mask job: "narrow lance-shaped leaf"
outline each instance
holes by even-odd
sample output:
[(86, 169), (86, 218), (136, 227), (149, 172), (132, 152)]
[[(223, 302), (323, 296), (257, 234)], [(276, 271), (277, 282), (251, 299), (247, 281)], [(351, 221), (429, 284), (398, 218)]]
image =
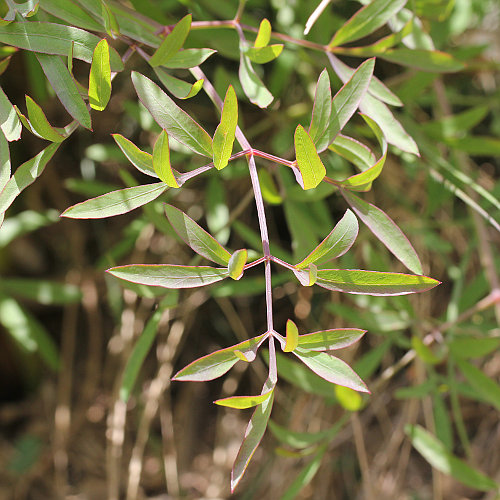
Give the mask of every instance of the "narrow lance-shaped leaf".
[(323, 134), (327, 128), (330, 120), (332, 103), (330, 80), (326, 67), (321, 73), (317, 82), (310, 126), (308, 131), (311, 138), (316, 144), (318, 140)]
[[(96, 45), (100, 42), (100, 38), (93, 34), (75, 27), (52, 23), (40, 22), (14, 22), (4, 26), (0, 26), (0, 42), (23, 49), (41, 53), (57, 55), (67, 57), (71, 50), (71, 45), (74, 44), (73, 56), (77, 59), (91, 63)], [(112, 71), (122, 71), (124, 67), (119, 54), (111, 47), (110, 58)]]
[(15, 172), (6, 184), (0, 195), (0, 213), (5, 212), (13, 202), (18, 195), (27, 187), (35, 181), (43, 172), (47, 164), (58, 148), (60, 144), (54, 143), (46, 148), (33, 158), (19, 166)]
[(297, 165), (302, 177), (303, 187), (305, 190), (317, 187), (318, 185), (326, 175), (326, 170), (320, 158), (313, 142), (305, 129), (300, 125), (298, 125), (295, 131), (294, 140)]
[(365, 201), (351, 193), (345, 190), (341, 190), (341, 193), (357, 215), (387, 248), (394, 255), (411, 271), (417, 274), (422, 274), (422, 267), (419, 258), (412, 245), (401, 230), (387, 214), (377, 207)]
[(43, 10), (56, 17), (63, 20), (69, 24), (83, 29), (97, 32), (101, 31), (103, 26), (95, 20), (81, 8), (72, 2), (65, 0), (43, 0), (41, 7)]
[(120, 30), (118, 22), (116, 17), (111, 9), (108, 5), (106, 0), (101, 0), (101, 11), (104, 22), (105, 29), (109, 36), (115, 39), (120, 35)]
[(1, 192), (10, 178), (11, 172), (10, 151), (8, 142), (4, 134), (0, 129), (0, 192)]
[(227, 90), (221, 115), (221, 120), (215, 132), (213, 139), (213, 154), (214, 164), (217, 170), (223, 169), (227, 164), (232, 152), (238, 120), (238, 104), (234, 89), (231, 84)]
[(194, 251), (205, 258), (223, 266), (227, 266), (231, 258), (231, 254), (212, 236), (187, 215), (172, 205), (165, 205), (165, 211), (166, 215), (173, 228), (183, 241)]
[(359, 170), (363, 171), (369, 168), (377, 161), (375, 156), (371, 150), (364, 144), (348, 136), (338, 134), (332, 144), (330, 144), (329, 149), (333, 151), (355, 165)]
[(358, 341), (367, 331), (351, 328), (349, 329), (334, 329), (322, 331), (301, 335), (298, 338), (298, 346), (303, 349), (316, 351), (335, 350), (347, 347)]
[(325, 150), (343, 128), (358, 108), (369, 86), (373, 73), (375, 62), (373, 57), (361, 64), (351, 77), (337, 93), (332, 100), (332, 109), (328, 127), (322, 136), (317, 139), (317, 147), (319, 152)]
[(193, 288), (208, 285), (219, 281), (228, 277), (228, 273), (227, 269), (215, 268), (204, 266), (158, 265), (128, 265), (116, 267), (107, 270), (107, 272), (116, 277), (133, 283), (166, 288)]
[(256, 351), (265, 337), (265, 334), (263, 334), (227, 348), (219, 350), (194, 361), (181, 370), (172, 377), (172, 380), (179, 381), (210, 381), (223, 375), (229, 371), (240, 359), (236, 353), (237, 352), (244, 356), (245, 361), (251, 361), (255, 359), (256, 355)]
[(339, 257), (344, 254), (350, 249), (356, 238), (358, 233), (358, 223), (356, 217), (351, 210), (346, 210), (345, 214), (329, 234), (306, 258), (296, 265), (299, 269), (303, 269), (312, 263), (319, 263)]
[(317, 274), (318, 270), (316, 265), (311, 263), (308, 268), (304, 269), (300, 269), (294, 268), (292, 270), (296, 277), (298, 279), (302, 286), (311, 286), (315, 284), (317, 280)]
[(106, 107), (109, 101), (111, 94), (111, 70), (110, 63), (109, 46), (106, 39), (102, 39), (97, 45), (94, 51), (92, 61), (89, 78), (89, 86), (88, 95), (91, 108), (102, 112)]
[(214, 403), (218, 405), (232, 408), (237, 409), (246, 409), (257, 406), (261, 404), (271, 397), (273, 390), (269, 390), (271, 391), (255, 396), (235, 396), (216, 400)]
[(258, 48), (267, 46), (270, 40), (272, 30), (271, 25), (268, 19), (264, 18), (260, 23), (258, 32), (254, 43), (254, 47)]
[(422, 427), (417, 425), (406, 425), (405, 432), (409, 437), (413, 445), (432, 467), (445, 474), (450, 475), (462, 483), (476, 490), (485, 491), (494, 490), (498, 490), (498, 484), (487, 476), (469, 466), (464, 462), (448, 451), (442, 442), (437, 439)]
[(157, 173), (154, 171), (152, 155), (143, 151), (130, 141), (121, 135), (119, 134), (112, 134), (112, 136), (115, 141), (129, 161), (141, 172), (149, 176), (158, 177)]
[(211, 157), (213, 152), (212, 145), (212, 140), (206, 131), (186, 113), (176, 105), (172, 99), (166, 94), (154, 83), (146, 77), (136, 72), (132, 72), (132, 80), (140, 100), (150, 112), (159, 125), (169, 134), (180, 142), (188, 147), (198, 154)]
[(263, 436), (267, 427), (273, 403), (274, 395), (270, 395), (272, 396), (257, 407), (250, 420), (246, 429), (244, 439), (237, 456), (233, 468), (231, 478), (231, 492), (233, 492), (243, 476), (249, 463)]
[(197, 95), (203, 86), (204, 79), (200, 79), (192, 84), (180, 79), (174, 77), (158, 66), (155, 70), (158, 77), (162, 83), (173, 96), (179, 99), (188, 99)]
[(244, 268), (248, 257), (248, 253), (246, 249), (241, 249), (234, 252), (229, 261), (228, 266), (228, 271), (231, 278), (235, 280), (239, 280), (243, 276)]
[(170, 161), (170, 153), (168, 136), (165, 130), (162, 130), (155, 143), (153, 151), (153, 167), (158, 177), (170, 187), (178, 188), (179, 185), (173, 173)]
[(70, 207), (61, 214), (62, 217), (81, 219), (96, 219), (110, 217), (123, 214), (135, 209), (157, 198), (169, 188), (162, 182), (152, 184), (136, 186), (111, 192), (82, 202)]
[(378, 295), (402, 295), (426, 291), (440, 284), (440, 282), (429, 277), (396, 273), (359, 270), (350, 270), (327, 269), (318, 271), (318, 278), (316, 284), (329, 290), (355, 294)]
[(323, 352), (307, 351), (299, 347), (293, 352), (305, 365), (322, 378), (329, 382), (347, 387), (360, 392), (369, 392), (365, 384), (355, 372), (344, 361)]
[(50, 141), (60, 143), (66, 138), (58, 132), (55, 128), (50, 125), (41, 107), (36, 104), (35, 101), (28, 96), (26, 96), (26, 103), (29, 121), (32, 128), (43, 138)]
[(179, 51), (166, 62), (162, 65), (166, 68), (175, 69), (186, 69), (201, 65), (207, 59), (216, 52), (216, 50), (205, 48), (193, 49), (184, 49)]
[(399, 49), (393, 49), (385, 51), (379, 55), (382, 59), (406, 66), (419, 69), (423, 71), (443, 73), (447, 73), (460, 71), (464, 69), (464, 64), (449, 54), (436, 50), (429, 50), (401, 48)]
[(13, 105), (12, 105), (0, 86), (0, 127), (6, 139), (10, 142), (19, 139), (22, 131), (22, 127)]
[(245, 94), (252, 103), (262, 108), (266, 108), (273, 101), (274, 97), (265, 86), (255, 72), (248, 57), (247, 57), (242, 53), (240, 58), (239, 75), (240, 82), (245, 93)]
[(183, 45), (190, 31), (192, 19), (192, 15), (188, 14), (181, 19), (174, 27), (171, 32), (162, 42), (149, 61), (150, 65), (154, 67), (159, 66), (165, 63), (175, 55)]
[(284, 352), (293, 352), (298, 345), (299, 339), (298, 329), (295, 323), (290, 319), (288, 319), (286, 325), (286, 341), (285, 345), (283, 349)]
[(63, 61), (57, 56), (42, 54), (37, 54), (37, 58), (46, 76), (59, 99), (70, 115), (87, 129), (91, 129), (91, 118), (88, 110), (80, 94), (73, 78)]
[(330, 42), (329, 47), (335, 47), (362, 38), (370, 34), (382, 26), (394, 16), (397, 12), (403, 8), (408, 0), (373, 0), (371, 3), (363, 7), (340, 28)]
[(265, 64), (275, 59), (280, 55), (282, 51), (284, 46), (281, 44), (274, 44), (259, 48), (252, 47), (248, 49), (245, 53), (248, 58), (253, 62), (259, 64)]

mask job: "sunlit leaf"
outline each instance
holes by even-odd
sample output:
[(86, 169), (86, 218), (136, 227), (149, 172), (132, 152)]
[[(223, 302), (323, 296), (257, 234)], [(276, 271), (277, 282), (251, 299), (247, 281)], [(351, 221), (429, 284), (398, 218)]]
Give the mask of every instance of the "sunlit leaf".
[(360, 394), (356, 391), (348, 387), (337, 385), (335, 387), (335, 394), (337, 399), (339, 403), (345, 410), (353, 412), (360, 410), (363, 405), (363, 400)]
[(310, 264), (308, 268), (304, 269), (300, 269), (294, 268), (292, 270), (294, 274), (301, 284), (303, 286), (311, 286), (315, 284), (317, 280), (317, 266), (314, 264)]
[(216, 400), (214, 403), (218, 405), (238, 409), (245, 409), (257, 406), (261, 404), (271, 397), (273, 390), (257, 396), (235, 396)]
[(272, 30), (271, 25), (268, 19), (264, 18), (261, 22), (259, 26), (257, 36), (254, 43), (254, 47), (258, 48), (267, 46), (270, 40)]
[(48, 121), (42, 109), (28, 96), (26, 96), (26, 103), (29, 121), (32, 128), (43, 138), (50, 141), (60, 143), (66, 138), (53, 128)]
[(277, 205), (281, 204), (283, 200), (270, 173), (265, 169), (259, 169), (258, 173), (259, 183), (261, 188), (262, 194), (264, 201), (270, 204)]
[(330, 48), (360, 39), (372, 33), (382, 26), (394, 16), (397, 12), (403, 8), (408, 0), (374, 0), (354, 14), (336, 33), (329, 44)]
[(242, 276), (244, 271), (244, 267), (247, 261), (248, 253), (246, 249), (241, 249), (234, 252), (229, 261), (228, 266), (228, 271), (231, 278), (235, 280), (239, 280)]
[(200, 79), (192, 84), (180, 79), (174, 77), (165, 71), (163, 68), (157, 67), (155, 71), (161, 82), (174, 97), (181, 99), (188, 99), (197, 95), (203, 86), (204, 79)]
[(358, 232), (358, 223), (356, 217), (351, 210), (346, 210), (345, 214), (329, 234), (306, 258), (295, 266), (302, 269), (313, 263), (319, 263), (339, 257), (348, 251), (356, 239)]
[(112, 136), (115, 141), (129, 161), (141, 172), (150, 176), (159, 177), (155, 171), (154, 172), (152, 155), (139, 149), (136, 145), (121, 135), (119, 134), (112, 134)]
[(151, 286), (155, 286), (167, 288), (190, 288), (208, 285), (229, 277), (227, 269), (214, 268), (205, 266), (188, 266), (163, 264), (143, 265), (133, 265), (118, 266), (107, 270), (108, 273), (118, 278), (135, 283)]
[(282, 51), (284, 46), (281, 44), (274, 44), (259, 48), (253, 47), (249, 48), (244, 54), (253, 62), (259, 64), (264, 64), (269, 62), (275, 59), (280, 55)]
[(309, 134), (312, 140), (317, 144), (318, 139), (323, 135), (327, 128), (330, 120), (332, 103), (330, 80), (326, 67), (321, 73), (317, 81), (311, 121), (309, 129)]
[(174, 27), (172, 30), (162, 42), (149, 61), (150, 65), (154, 67), (162, 65), (170, 59), (182, 48), (191, 28), (192, 15), (188, 14), (181, 19)]
[(228, 372), (240, 358), (236, 355), (236, 351), (245, 356), (245, 361), (251, 361), (255, 358), (255, 354), (257, 349), (264, 338), (266, 334), (263, 334), (227, 348), (219, 350), (194, 361), (178, 372), (172, 378), (172, 380), (181, 381), (207, 381), (212, 380), (221, 376)]
[(331, 329), (298, 336), (298, 346), (304, 349), (318, 351), (335, 350), (347, 347), (358, 341), (367, 331), (351, 328), (347, 329)]
[(356, 294), (377, 295), (402, 295), (426, 291), (438, 285), (440, 282), (429, 277), (396, 273), (382, 272), (359, 270), (342, 270), (326, 269), (324, 270), (318, 270), (318, 278), (316, 284), (322, 287), (330, 290)]
[(172, 170), (170, 159), (170, 152), (168, 136), (165, 130), (162, 130), (155, 143), (153, 151), (153, 168), (160, 179), (169, 187), (178, 188), (179, 185)]
[(132, 72), (132, 80), (141, 101), (150, 112), (159, 125), (170, 135), (197, 153), (201, 155), (212, 157), (212, 140), (204, 129), (186, 113), (175, 104), (173, 100), (148, 78), (136, 72)]
[(11, 174), (11, 167), (9, 146), (8, 142), (4, 134), (0, 129), (0, 194), (3, 189), (7, 183), (10, 178)]
[(300, 125), (298, 125), (295, 131), (294, 140), (297, 165), (302, 177), (303, 187), (305, 190), (317, 187), (318, 185), (326, 175), (326, 170), (319, 156), (313, 141), (305, 129)]
[(4, 212), (8, 209), (15, 199), (24, 189), (30, 185), (41, 175), (49, 161), (57, 150), (60, 144), (53, 143), (46, 148), (33, 158), (19, 166), (0, 193), (0, 213)]
[(419, 258), (413, 247), (404, 234), (389, 216), (379, 208), (365, 201), (351, 193), (345, 190), (340, 190), (343, 196), (357, 215), (367, 226), (373, 233), (387, 248), (394, 255), (410, 270), (417, 274), (422, 274), (422, 266)]
[(185, 49), (179, 51), (166, 62), (162, 65), (166, 68), (175, 69), (186, 69), (201, 65), (207, 59), (216, 52), (216, 50), (205, 48), (201, 48), (197, 49), (193, 48), (194, 49)]
[(240, 82), (245, 93), (245, 94), (252, 103), (262, 108), (266, 108), (273, 101), (274, 97), (264, 85), (263, 83), (257, 75), (254, 70), (249, 59), (242, 53), (240, 58), (239, 75)]
[(97, 45), (94, 51), (92, 61), (89, 78), (89, 86), (88, 95), (91, 108), (100, 111), (105, 109), (109, 101), (111, 94), (111, 73), (109, 47), (107, 40), (103, 38)]
[(340, 134), (339, 133), (331, 145), (330, 143), (329, 149), (333, 151), (355, 165), (359, 169), (363, 171), (369, 168), (377, 161), (375, 156), (371, 150), (367, 146), (353, 138)]
[(292, 353), (296, 356), (309, 368), (318, 375), (329, 382), (339, 385), (345, 386), (357, 391), (364, 392), (369, 392), (365, 384), (353, 370), (344, 361), (323, 352), (307, 351), (299, 347)]
[(214, 238), (186, 214), (180, 210), (170, 205), (165, 205), (165, 212), (169, 221), (174, 229), (184, 242), (193, 250), (200, 255), (220, 265), (225, 266), (229, 264), (232, 255)]
[(297, 346), (299, 342), (299, 338), (298, 329), (295, 323), (290, 319), (288, 319), (286, 325), (286, 343), (283, 349), (284, 352), (290, 352), (294, 351)]
[(432, 467), (445, 474), (450, 475), (460, 482), (476, 490), (483, 491), (493, 490), (498, 488), (498, 484), (487, 476), (469, 466), (464, 462), (448, 451), (441, 441), (440, 441), (419, 425), (406, 425), (405, 432), (409, 437), (413, 445)]
[(0, 127), (5, 137), (9, 142), (17, 140), (21, 137), (22, 127), (16, 112), (13, 106), (0, 86)]
[(221, 115), (221, 120), (215, 132), (213, 139), (213, 154), (214, 164), (217, 170), (221, 170), (226, 166), (232, 153), (236, 130), (238, 122), (238, 104), (234, 88), (230, 85), (227, 90)]
[(115, 39), (120, 35), (120, 31), (119, 24), (115, 15), (111, 8), (107, 5), (107, 0), (101, 0), (101, 11), (104, 22), (105, 29), (109, 36)]
[(77, 204), (65, 210), (60, 216), (71, 218), (96, 219), (109, 217), (123, 214), (135, 209), (157, 198), (168, 189), (164, 182), (146, 185), (136, 186), (129, 188), (117, 190)]
[(80, 7), (71, 1), (65, 0), (42, 0), (41, 9), (56, 17), (63, 20), (70, 25), (76, 26), (83, 29), (98, 32), (102, 30), (103, 26), (96, 21)]

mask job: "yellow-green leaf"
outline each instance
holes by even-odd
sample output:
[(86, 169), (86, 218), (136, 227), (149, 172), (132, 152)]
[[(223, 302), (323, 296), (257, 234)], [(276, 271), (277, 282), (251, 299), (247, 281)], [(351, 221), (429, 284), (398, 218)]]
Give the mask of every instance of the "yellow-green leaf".
[(270, 40), (271, 36), (271, 32), (272, 30), (271, 25), (268, 19), (264, 18), (261, 22), (259, 28), (257, 36), (254, 45), (255, 48), (259, 48), (267, 46)]
[(102, 39), (97, 45), (94, 51), (91, 66), (89, 78), (89, 88), (88, 92), (89, 98), (89, 103), (92, 109), (100, 111), (104, 110), (108, 103), (111, 95), (111, 73), (109, 47), (108, 43), (106, 39)]
[(315, 148), (314, 143), (305, 129), (299, 124), (296, 129), (294, 138), (297, 166), (302, 176), (303, 186), (304, 190), (315, 188), (322, 180), (326, 174), (326, 170)]
[(263, 47), (258, 48), (254, 47), (247, 50), (246, 54), (251, 61), (258, 64), (264, 64), (269, 62), (277, 58), (281, 53), (283, 49), (283, 44), (274, 44)]
[(221, 116), (221, 121), (216, 130), (213, 139), (213, 154), (214, 164), (217, 170), (223, 169), (227, 164), (232, 153), (238, 119), (238, 104), (234, 89), (231, 84), (227, 89)]
[(298, 329), (295, 323), (289, 318), (286, 325), (286, 342), (285, 346), (283, 350), (285, 352), (293, 352), (298, 345), (299, 339)]
[(26, 96), (26, 102), (28, 114), (28, 118), (31, 126), (37, 134), (38, 134), (43, 138), (52, 142), (60, 143), (66, 138), (56, 131), (49, 123), (42, 109), (28, 96)]
[(153, 150), (153, 167), (156, 173), (161, 180), (170, 187), (178, 188), (179, 186), (173, 173), (170, 161), (170, 153), (168, 136), (165, 130), (163, 130), (158, 137)]
[(229, 261), (228, 266), (229, 276), (235, 280), (239, 280), (243, 275), (244, 267), (247, 261), (248, 254), (246, 249), (241, 249), (234, 252)]
[(363, 403), (362, 396), (356, 391), (348, 387), (336, 385), (334, 390), (338, 401), (343, 408), (347, 410), (352, 412), (357, 411), (361, 408)]
[(245, 409), (257, 406), (261, 404), (268, 399), (272, 395), (273, 389), (263, 394), (255, 396), (235, 396), (217, 400), (213, 402), (218, 405), (238, 409)]
[(171, 32), (163, 41), (159, 47), (155, 52), (149, 61), (150, 65), (154, 67), (159, 66), (165, 63), (175, 55), (183, 45), (189, 33), (191, 27), (192, 15), (190, 13), (184, 17), (176, 24)]

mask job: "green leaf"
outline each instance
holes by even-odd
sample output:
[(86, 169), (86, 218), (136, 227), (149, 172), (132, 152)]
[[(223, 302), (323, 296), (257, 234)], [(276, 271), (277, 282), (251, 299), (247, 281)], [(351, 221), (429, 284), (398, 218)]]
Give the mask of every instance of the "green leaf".
[(181, 19), (174, 27), (171, 32), (162, 42), (149, 61), (150, 65), (154, 67), (162, 65), (170, 59), (182, 48), (191, 28), (192, 15), (188, 14)]
[(408, 0), (373, 0), (370, 4), (366, 5), (357, 12), (338, 30), (330, 42), (329, 47), (334, 47), (360, 39), (372, 33), (390, 20), (397, 12), (403, 8)]
[[(52, 224), (59, 221), (59, 213), (55, 210), (51, 209), (46, 211), (36, 211), (26, 210), (14, 216), (11, 216), (2, 223), (0, 234), (0, 248), (5, 248), (15, 239), (18, 237), (38, 229)], [(4, 215), (5, 214), (1, 214), (0, 217)]]
[(429, 277), (396, 273), (382, 272), (359, 270), (341, 270), (327, 269), (318, 271), (318, 278), (316, 283), (320, 286), (329, 290), (355, 294), (378, 295), (402, 295), (426, 291), (440, 284), (440, 282)]
[(96, 21), (82, 9), (71, 1), (65, 0), (42, 0), (41, 9), (56, 17), (63, 20), (70, 25), (73, 25), (83, 29), (98, 32), (102, 30), (103, 26)]
[(235, 396), (216, 400), (214, 403), (218, 405), (238, 409), (245, 409), (253, 407), (260, 405), (268, 399), (270, 398), (273, 393), (273, 389), (269, 391), (257, 396)]
[(245, 437), (234, 463), (231, 478), (231, 492), (233, 492), (243, 476), (249, 463), (263, 436), (267, 426), (273, 404), (273, 395), (256, 408), (246, 429), (245, 433)]
[(94, 51), (92, 61), (89, 78), (89, 86), (88, 95), (91, 108), (102, 112), (106, 107), (109, 101), (111, 94), (111, 73), (109, 47), (108, 43), (106, 39), (102, 39), (97, 45)]
[(231, 278), (235, 280), (239, 280), (243, 276), (244, 268), (248, 257), (248, 253), (246, 249), (241, 249), (234, 252), (229, 261), (228, 266), (228, 271)]
[(350, 137), (338, 134), (332, 144), (330, 144), (329, 149), (333, 151), (355, 165), (359, 169), (363, 171), (371, 167), (376, 161), (375, 155), (373, 153), (366, 145)]
[(16, 112), (3, 90), (0, 86), (0, 127), (5, 137), (9, 142), (17, 140), (21, 138), (22, 127)]
[(56, 371), (59, 367), (59, 358), (57, 348), (51, 337), (42, 324), (37, 321), (33, 316), (26, 311), (13, 299), (9, 297), (0, 296), (0, 322), (16, 342), (28, 352), (37, 352), (48, 367)]
[(242, 53), (240, 57), (239, 74), (239, 79), (245, 94), (251, 102), (261, 108), (266, 108), (273, 101), (274, 97), (264, 85), (255, 72), (248, 57), (247, 57)]
[(238, 103), (234, 89), (231, 84), (227, 90), (222, 111), (220, 124), (218, 125), (213, 138), (213, 153), (214, 165), (218, 171), (226, 167), (233, 150), (236, 129), (238, 122)]
[(75, 82), (67, 67), (61, 59), (57, 56), (42, 54), (36, 54), (38, 60), (46, 76), (59, 99), (69, 114), (83, 126), (88, 129), (91, 129), (91, 119), (90, 114), (82, 98)]
[(294, 268), (292, 270), (296, 277), (298, 279), (302, 286), (311, 286), (315, 284), (317, 280), (317, 266), (314, 264), (310, 264), (308, 268), (304, 270)]
[(9, 145), (2, 130), (0, 130), (0, 194), (9, 180), (11, 175), (11, 169), (10, 154)]
[(110, 217), (123, 214), (135, 209), (159, 197), (168, 188), (163, 182), (151, 184), (136, 186), (129, 188), (117, 190), (85, 201), (68, 208), (60, 215), (63, 217), (81, 219), (96, 219)]
[[(4, 26), (0, 26), (0, 42), (26, 50), (47, 54), (58, 55), (67, 57), (73, 45), (73, 57), (91, 64), (95, 48), (100, 41), (100, 38), (79, 28), (59, 24), (40, 22), (14, 22)], [(111, 71), (122, 71), (124, 66), (119, 55), (114, 49), (110, 49)]]
[(299, 124), (295, 130), (294, 139), (297, 166), (301, 174), (302, 180), (302, 187), (305, 190), (317, 187), (318, 185), (326, 175), (326, 170), (317, 152), (313, 141), (305, 129)]
[(288, 319), (286, 325), (286, 343), (283, 349), (284, 352), (291, 352), (295, 350), (299, 343), (299, 338), (298, 329), (295, 323), (290, 319)]
[(490, 109), (486, 106), (477, 106), (456, 114), (443, 117), (437, 120), (431, 121), (420, 125), (429, 137), (452, 138), (458, 136), (462, 136), (484, 120)]
[(41, 175), (47, 164), (59, 147), (59, 144), (53, 143), (46, 148), (33, 158), (19, 166), (0, 193), (0, 213), (5, 212), (10, 206), (19, 194), (27, 187), (31, 184)]
[(331, 87), (328, 72), (326, 68), (321, 72), (316, 85), (315, 96), (310, 126), (308, 131), (311, 138), (317, 145), (318, 141), (327, 129), (330, 120), (332, 104)]
[(136, 72), (132, 72), (132, 80), (139, 98), (152, 115), (158, 124), (170, 135), (200, 155), (211, 157), (213, 152), (212, 145), (212, 140), (206, 131), (186, 113), (176, 105), (172, 99), (166, 94), (154, 83), (146, 77)]
[(456, 358), (455, 360), (458, 367), (474, 390), (487, 401), (498, 410), (500, 410), (500, 385), (486, 375), (478, 368), (464, 359)]
[(412, 347), (415, 351), (420, 359), (425, 363), (433, 365), (440, 363), (442, 359), (435, 355), (433, 351), (417, 336), (413, 335), (411, 339), (411, 343)]
[(328, 446), (324, 443), (319, 449), (312, 460), (307, 464), (303, 468), (298, 474), (282, 496), (281, 495), (280, 500), (291, 500), (295, 498), (303, 488), (310, 483), (320, 468), (323, 458)]
[(347, 347), (358, 341), (367, 331), (351, 328), (348, 329), (333, 329), (316, 332), (298, 336), (298, 346), (304, 349), (318, 351), (335, 350)]
[(62, 135), (53, 127), (49, 123), (42, 109), (28, 96), (26, 96), (26, 103), (29, 121), (33, 130), (43, 138), (52, 142), (60, 143), (67, 138)]
[(272, 30), (271, 25), (268, 19), (264, 18), (260, 23), (258, 31), (257, 36), (254, 43), (254, 47), (259, 48), (267, 46), (271, 38), (271, 34)]
[(179, 99), (187, 99), (196, 96), (203, 87), (204, 79), (200, 79), (192, 84), (179, 79), (172, 76), (160, 67), (159, 67), (154, 70), (162, 83), (173, 96)]
[(441, 442), (419, 425), (406, 425), (405, 432), (411, 440), (412, 444), (416, 449), (429, 463), (432, 467), (445, 474), (450, 475), (460, 482), (476, 490), (483, 491), (493, 490), (498, 488), (498, 484), (491, 479), (475, 469), (469, 466), (454, 455), (447, 451), (443, 443)]
[(205, 60), (218, 51), (207, 48), (200, 48), (187, 49), (180, 50), (165, 63), (162, 65), (166, 68), (173, 69), (186, 69), (201, 65)]
[(170, 153), (168, 136), (165, 130), (162, 130), (156, 141), (154, 146), (152, 159), (153, 161), (153, 168), (158, 176), (167, 186), (175, 188), (180, 187), (172, 170), (170, 159)]
[(116, 39), (120, 34), (120, 30), (118, 22), (115, 15), (111, 9), (108, 5), (106, 0), (101, 0), (101, 10), (102, 16), (104, 23), (105, 29), (107, 33), (111, 38)]
[(391, 62), (418, 69), (424, 71), (440, 73), (445, 73), (461, 71), (465, 68), (464, 64), (449, 54), (436, 50), (427, 50), (412, 48), (401, 48), (397, 49), (390, 49), (378, 55), (378, 57)]
[(360, 65), (351, 77), (337, 93), (332, 100), (332, 109), (328, 127), (322, 136), (317, 139), (318, 152), (323, 152), (333, 141), (350, 119), (357, 109), (366, 93), (372, 78), (375, 62), (374, 58), (366, 61)]
[(0, 291), (6, 294), (29, 299), (45, 305), (61, 305), (79, 302), (82, 298), (82, 294), (79, 288), (75, 286), (48, 281), (18, 278), (3, 278), (0, 282)]
[(268, 170), (261, 168), (258, 172), (259, 183), (264, 201), (270, 204), (274, 205), (278, 205), (282, 203), (283, 199), (280, 194), (272, 177)]
[(311, 263), (319, 263), (339, 257), (344, 254), (350, 249), (356, 238), (358, 233), (358, 223), (356, 217), (351, 210), (346, 210), (345, 214), (330, 233), (308, 256), (295, 266), (300, 269), (308, 267)]
[(179, 381), (210, 381), (223, 375), (229, 371), (239, 359), (235, 352), (236, 351), (244, 355), (246, 361), (255, 359), (257, 350), (266, 335), (264, 334), (227, 348), (219, 350), (198, 359), (194, 361), (178, 372), (172, 378), (172, 380)]
[(136, 145), (121, 135), (119, 134), (112, 134), (112, 136), (115, 141), (129, 161), (141, 172), (150, 176), (158, 177), (153, 167), (153, 162), (152, 155), (139, 149)]
[(337, 399), (339, 403), (345, 410), (353, 412), (360, 410), (363, 405), (363, 401), (361, 396), (359, 393), (348, 387), (337, 385), (335, 387), (335, 394)]
[(453, 356), (466, 359), (482, 357), (487, 355), (496, 350), (500, 345), (500, 338), (496, 337), (486, 337), (482, 338), (470, 337), (457, 337), (447, 343), (450, 352)]
[(253, 47), (248, 48), (245, 54), (252, 62), (259, 64), (264, 64), (269, 62), (275, 59), (280, 55), (282, 51), (284, 46), (281, 44), (274, 44), (259, 48)]
[(132, 264), (108, 269), (107, 272), (118, 278), (135, 283), (151, 286), (156, 286), (166, 288), (190, 288), (208, 285), (229, 277), (227, 269), (214, 268), (206, 266), (198, 266), (164, 265), (160, 264), (152, 265), (136, 265)]
[(364, 383), (354, 371), (344, 361), (323, 352), (307, 351), (301, 348), (297, 348), (293, 353), (309, 368), (320, 377), (332, 383), (350, 388), (354, 390), (369, 393), (369, 391)]
[(422, 266), (417, 254), (409, 241), (401, 230), (387, 214), (377, 207), (365, 201), (351, 193), (345, 190), (341, 190), (341, 193), (357, 215), (367, 226), (372, 232), (386, 247), (399, 260), (411, 271), (417, 274), (422, 274)]
[(232, 255), (214, 238), (187, 215), (180, 210), (171, 205), (165, 205), (165, 212), (169, 221), (176, 232), (179, 236), (193, 251), (211, 261), (223, 266), (228, 266)]

